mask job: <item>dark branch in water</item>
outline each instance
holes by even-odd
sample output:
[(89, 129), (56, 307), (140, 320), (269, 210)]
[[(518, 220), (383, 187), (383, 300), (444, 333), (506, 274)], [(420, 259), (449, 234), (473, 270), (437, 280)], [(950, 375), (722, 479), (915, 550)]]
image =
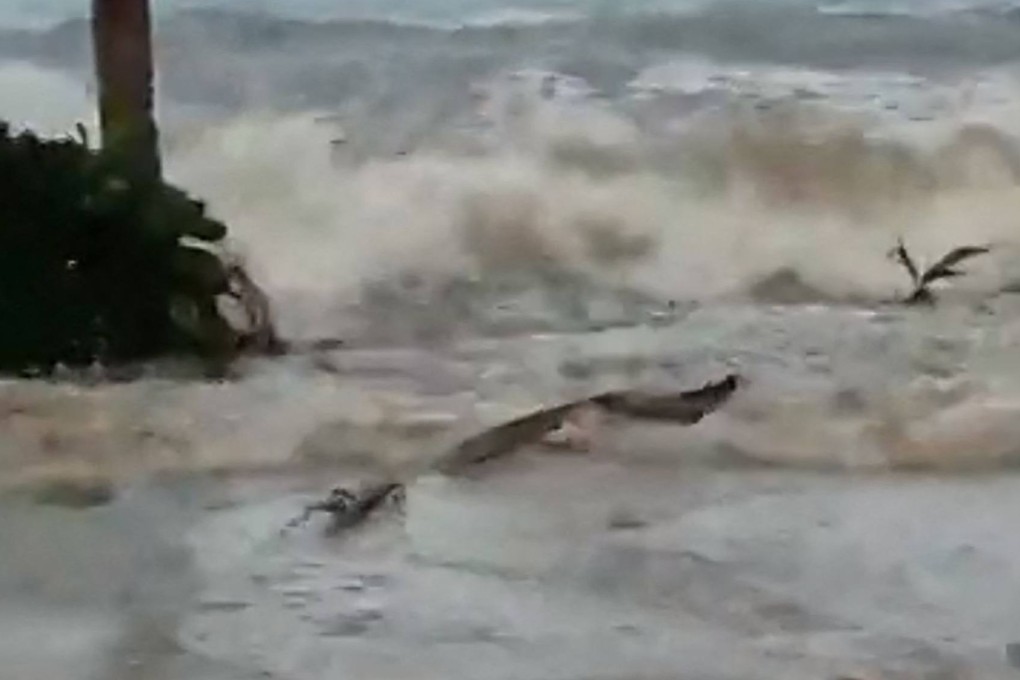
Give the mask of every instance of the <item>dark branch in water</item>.
[(362, 522), (388, 500), (402, 501), (404, 485), (394, 482), (385, 482), (367, 485), (354, 491), (340, 487), (333, 488), (325, 500), (306, 506), (302, 515), (288, 522), (287, 527), (295, 527), (306, 523), (315, 512), (325, 512), (331, 516), (330, 532), (334, 532), (350, 528)]
[(982, 246), (964, 246), (955, 248), (922, 273), (915, 263), (904, 245), (903, 240), (899, 239), (896, 247), (888, 254), (905, 268), (911, 280), (913, 289), (910, 295), (902, 301), (906, 304), (911, 305), (922, 304), (933, 305), (936, 301), (936, 297), (930, 288), (931, 284), (939, 280), (961, 276), (965, 273), (953, 267), (971, 257), (991, 252), (990, 248)]
[(590, 400), (586, 399), (535, 412), (489, 429), (460, 443), (447, 453), (436, 467), (443, 473), (454, 473), (463, 468), (511, 453), (525, 445), (535, 443), (548, 433), (561, 426), (566, 416)]
[(739, 376), (731, 374), (719, 381), (707, 384), (698, 390), (662, 395), (656, 395), (633, 391), (611, 392), (591, 398), (590, 401), (610, 412), (637, 419), (677, 422), (684, 425), (693, 425), (727, 401), (740, 385), (741, 380)]
[(897, 246), (889, 252), (889, 256), (894, 258), (906, 269), (911, 280), (912, 285), (916, 287), (920, 285), (920, 273), (918, 269), (906, 248), (902, 238), (897, 241)]
[[(711, 382), (696, 390), (662, 395), (653, 395), (635, 391), (608, 392), (592, 397), (537, 411), (484, 431), (463, 441), (446, 453), (434, 467), (444, 474), (455, 474), (475, 465), (513, 452), (524, 446), (535, 443), (560, 426), (571, 413), (581, 408), (593, 405), (606, 411), (631, 418), (673, 422), (683, 425), (693, 425), (727, 401), (743, 382), (739, 376), (731, 374), (716, 382)], [(350, 528), (365, 520), (389, 498), (401, 500), (405, 485), (390, 481), (368, 485), (356, 492), (336, 486), (325, 500), (306, 507), (302, 515), (288, 523), (288, 528), (305, 524), (314, 512), (327, 512), (333, 517), (332, 532)]]
[(485, 431), (462, 442), (445, 455), (437, 466), (442, 472), (454, 473), (466, 467), (511, 453), (523, 446), (535, 443), (561, 425), (569, 414), (587, 405), (594, 405), (608, 412), (631, 418), (675, 422), (682, 425), (693, 425), (726, 402), (742, 382), (739, 376), (732, 374), (717, 382), (711, 382), (696, 390), (663, 395), (657, 395), (634, 391), (613, 391), (547, 409), (542, 409)]

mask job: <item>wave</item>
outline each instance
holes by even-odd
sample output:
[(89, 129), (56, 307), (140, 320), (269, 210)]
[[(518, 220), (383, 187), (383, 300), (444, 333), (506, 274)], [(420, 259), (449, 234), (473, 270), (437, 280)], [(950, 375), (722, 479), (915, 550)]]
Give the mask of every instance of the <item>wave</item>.
[[(404, 291), (412, 280), (422, 313), (440, 302), (461, 322), (501, 325), (484, 311), (500, 305), (530, 318), (523, 326), (544, 327), (573, 310), (584, 323), (613, 324), (657, 314), (666, 302), (750, 296), (765, 301), (795, 281), (802, 300), (883, 300), (895, 296), (908, 282), (884, 254), (901, 235), (924, 260), (963, 243), (995, 243), (997, 253), (954, 287), (989, 294), (1015, 282), (1020, 236), (1012, 218), (1020, 207), (1020, 152), (1009, 106), (995, 119), (952, 117), (903, 134), (817, 102), (762, 109), (755, 106), (684, 116), (679, 126), (595, 99), (545, 99), (540, 91), (545, 78), (540, 72), (527, 77), (491, 80), (471, 126), (451, 124), (431, 129), (398, 153), (386, 148), (400, 132), (374, 120), (341, 114), (345, 143), (337, 144), (336, 121), (314, 111), (292, 114), (267, 111), (207, 119), (179, 113), (167, 116), (163, 134), (170, 176), (206, 199), (249, 253), (251, 263), (277, 296), (310, 295), (344, 304), (369, 303), (368, 291)], [(0, 82), (27, 91), (17, 102), (29, 109), (28, 82), (42, 101), (19, 116), (25, 122), (70, 126), (76, 115), (92, 120), (87, 97), (76, 98), (66, 77), (21, 66), (0, 71)], [(635, 293), (647, 295), (640, 314), (611, 311), (634, 305)], [(282, 321), (302, 327), (315, 315), (303, 310)], [(467, 302), (451, 302), (449, 290), (470, 291)], [(414, 110), (405, 113), (430, 119), (430, 111)], [(567, 299), (550, 293), (572, 288)]]
[(922, 148), (902, 140), (877, 138), (838, 116), (748, 116), (706, 121), (672, 140), (650, 136), (603, 111), (562, 114), (547, 110), (515, 122), (487, 147), (470, 150), (436, 146), (400, 156), (348, 159), (331, 147), (332, 132), (309, 116), (246, 117), (203, 129), (190, 139), (180, 138), (167, 162), (171, 175), (206, 198), (250, 251), (252, 263), (280, 296), (298, 290), (353, 303), (372, 286), (392, 285), (395, 296), (419, 300), (424, 317), (451, 304), (451, 290), (471, 291), (481, 303), (461, 308), (465, 315), (497, 305), (565, 319), (568, 302), (554, 313), (541, 286), (552, 280), (551, 290), (573, 289), (577, 298), (607, 300), (608, 290), (630, 287), (660, 300), (703, 300), (763, 293), (762, 280), (785, 271), (819, 299), (889, 300), (908, 283), (884, 254), (901, 234), (925, 258), (963, 243), (997, 243), (997, 255), (957, 284), (959, 289), (993, 293), (1013, 278), (1020, 237), (1012, 218), (1020, 204), (1020, 152), (1012, 134), (984, 123), (948, 128)]
[[(952, 116), (901, 132), (818, 101), (723, 107), (660, 117), (630, 101), (542, 94), (549, 73), (539, 70), (489, 79), (481, 92), (455, 92), (476, 104), (469, 117), (450, 120), (408, 94), (385, 110), (405, 115), (424, 132), (395, 154), (393, 126), (348, 110), (254, 111), (199, 119), (170, 107), (165, 119), (166, 165), (170, 177), (205, 198), (230, 229), (279, 306), (287, 335), (340, 335), (378, 344), (380, 336), (406, 341), (456, 331), (474, 337), (501, 328), (563, 332), (643, 324), (676, 301), (700, 304), (767, 299), (797, 282), (802, 302), (847, 298), (871, 304), (902, 292), (908, 281), (885, 254), (899, 235), (925, 260), (961, 243), (995, 243), (996, 252), (953, 285), (965, 300), (986, 299), (1019, 274), (1020, 159), (1009, 105), (995, 117)], [(656, 343), (698, 347), (681, 365), (745, 353), (755, 366), (805, 367), (818, 353), (811, 343), (830, 328), (824, 348), (853, 358), (823, 393), (766, 390), (683, 436), (702, 437), (707, 450), (747, 462), (820, 467), (878, 468), (1013, 464), (1015, 405), (1008, 391), (956, 391), (882, 382), (889, 367), (878, 348), (908, 345), (896, 362), (901, 376), (928, 358), (910, 316), (893, 316), (898, 326), (871, 344), (847, 335), (847, 321), (796, 327), (788, 312), (750, 306), (753, 323), (736, 335), (726, 335), (724, 318), (699, 327), (693, 317)], [(359, 383), (338, 392), (335, 381), (286, 365), (239, 386), (180, 386), (151, 381), (92, 392), (85, 398), (66, 388), (3, 387), (12, 406), (6, 469), (43, 468), (115, 471), (138, 450), (140, 468), (288, 466), (303, 437), (338, 412), (365, 407)], [(9, 91), (36, 92), (40, 104), (20, 115), (28, 124), (46, 115), (89, 116), (87, 97), (63, 99), (73, 83), (63, 74), (22, 65), (0, 74)], [(879, 395), (847, 396), (846, 374), (857, 375), (869, 366)], [(512, 389), (553, 392), (542, 364)], [(955, 361), (935, 367), (956, 376), (971, 370)], [(768, 341), (777, 345), (755, 355), (747, 346)], [(955, 326), (967, 328), (981, 317), (976, 311)], [(606, 332), (592, 343), (625, 342)], [(483, 378), (458, 378), (480, 390)], [(881, 331), (881, 318), (858, 322)], [(390, 317), (405, 328), (376, 323)]]

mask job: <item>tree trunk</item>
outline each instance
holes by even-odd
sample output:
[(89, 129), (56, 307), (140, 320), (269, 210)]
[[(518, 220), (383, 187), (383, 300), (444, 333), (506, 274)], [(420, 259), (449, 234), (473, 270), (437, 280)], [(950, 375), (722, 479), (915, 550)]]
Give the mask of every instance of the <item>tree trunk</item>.
[(157, 130), (153, 116), (153, 62), (149, 0), (93, 0), (92, 26), (94, 54), (98, 87), (100, 120), (103, 149), (117, 155), (137, 180), (157, 180), (161, 174)]

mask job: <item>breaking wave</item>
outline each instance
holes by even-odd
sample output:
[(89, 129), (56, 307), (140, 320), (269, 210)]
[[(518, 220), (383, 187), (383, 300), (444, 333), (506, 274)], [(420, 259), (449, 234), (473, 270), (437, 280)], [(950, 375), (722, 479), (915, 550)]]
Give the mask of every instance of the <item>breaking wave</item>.
[[(1013, 393), (963, 361), (939, 366), (916, 385), (910, 377), (928, 370), (927, 332), (909, 313), (862, 310), (904, 292), (908, 280), (885, 255), (899, 236), (925, 261), (963, 243), (994, 243), (994, 255), (974, 263), (952, 288), (969, 304), (1015, 288), (1020, 262), (1020, 160), (1014, 83), (994, 68), (957, 80), (908, 76), (889, 65), (937, 47), (970, 64), (1012, 59), (1016, 41), (997, 38), (1013, 19), (974, 18), (967, 29), (948, 29), (960, 16), (898, 17), (891, 36), (869, 18), (824, 16), (800, 7), (717, 6), (682, 17), (606, 17), (449, 28), (384, 22), (304, 22), (221, 14), (183, 14), (165, 19), (161, 29), (161, 127), (170, 177), (208, 200), (278, 304), (284, 333), (417, 346), (419, 341), (483, 336), (575, 331), (551, 352), (495, 361), (458, 357), (440, 367), (429, 352), (375, 359), (387, 368), (366, 378), (340, 360), (345, 387), (306, 364), (257, 367), (242, 384), (193, 386), (155, 379), (104, 388), (5, 385), (5, 469), (117, 474), (135, 465), (148, 470), (292, 465), (311, 433), (342, 411), (355, 414), (335, 438), (359, 450), (414, 450), (413, 436), (394, 435), (392, 423), (433, 407), (465, 418), (516, 397), (519, 408), (626, 381), (697, 382), (687, 365), (718, 369), (736, 359), (767, 386), (681, 435), (628, 433), (650, 459), (678, 445), (730, 463), (884, 469), (1013, 464)], [(0, 49), (23, 60), (0, 67), (1, 115), (56, 132), (92, 115), (77, 45), (67, 24), (51, 33), (23, 33)], [(628, 366), (645, 365), (647, 372), (615, 377), (563, 368), (572, 352), (591, 357), (607, 352)], [(737, 334), (725, 332), (730, 315), (700, 325), (692, 310), (722, 302), (753, 320)], [(864, 44), (887, 71), (830, 71)], [(957, 331), (987, 316), (1008, 327), (1008, 314), (946, 305)], [(776, 386), (777, 374), (821, 379), (821, 390)], [(725, 61), (788, 58), (797, 68)], [(863, 31), (865, 43), (834, 35), (832, 26)], [(648, 350), (681, 347), (656, 368)], [(793, 15), (813, 41), (790, 41)], [(409, 405), (407, 380), (431, 396)], [(979, 364), (990, 356), (979, 342), (965, 355)], [(977, 382), (961, 393), (933, 380)], [(307, 455), (318, 460), (351, 452), (327, 448)], [(436, 406), (434, 394), (454, 395), (453, 403)], [(996, 358), (1016, 345), (1005, 338)], [(760, 28), (783, 22), (775, 36)]]
[(658, 138), (605, 111), (559, 113), (547, 109), (484, 148), (431, 147), (405, 155), (351, 161), (329, 143), (333, 134), (310, 115), (244, 118), (209, 127), (176, 145), (169, 164), (173, 177), (202, 194), (230, 224), (269, 283), (280, 294), (298, 290), (351, 300), (373, 281), (418, 281), (421, 295), (431, 295), (425, 282), (455, 279), (501, 281), (527, 273), (572, 272), (591, 285), (632, 287), (665, 300), (703, 300), (760, 293), (763, 282), (782, 272), (800, 282), (817, 299), (889, 300), (907, 281), (885, 254), (899, 235), (928, 258), (961, 243), (996, 243), (999, 254), (959, 283), (991, 294), (1012, 280), (1020, 231), (1013, 218), (1020, 206), (1020, 152), (1011, 134), (988, 124), (961, 125), (934, 136), (924, 146), (876, 136), (840, 117), (790, 114), (736, 116), (729, 120), (705, 120), (670, 138)]

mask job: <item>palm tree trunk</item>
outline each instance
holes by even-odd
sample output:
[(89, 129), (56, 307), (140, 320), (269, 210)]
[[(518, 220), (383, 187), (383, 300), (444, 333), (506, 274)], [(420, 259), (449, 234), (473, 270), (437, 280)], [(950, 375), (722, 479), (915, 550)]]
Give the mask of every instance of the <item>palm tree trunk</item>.
[(92, 27), (95, 65), (98, 84), (100, 121), (103, 149), (119, 156), (131, 173), (141, 180), (158, 180), (161, 174), (157, 130), (153, 115), (153, 60), (149, 0), (93, 0)]

